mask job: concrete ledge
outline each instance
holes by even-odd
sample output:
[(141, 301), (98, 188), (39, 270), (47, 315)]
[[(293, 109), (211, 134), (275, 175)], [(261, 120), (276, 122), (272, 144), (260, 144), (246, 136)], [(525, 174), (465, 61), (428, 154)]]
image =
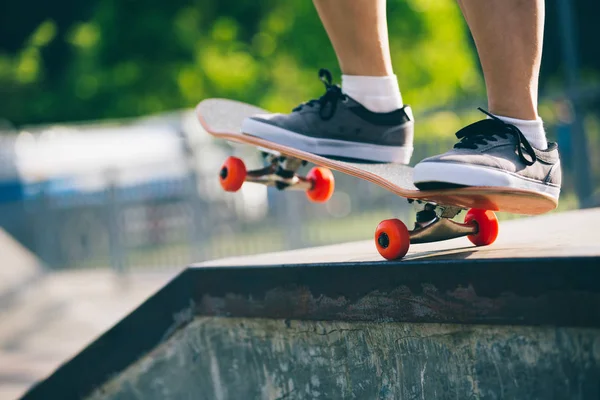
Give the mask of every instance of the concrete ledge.
[[(575, 397), (576, 389), (569, 382), (580, 382), (584, 397), (596, 393), (600, 342), (600, 258), (595, 231), (598, 209), (515, 221), (505, 225), (522, 233), (523, 242), (514, 237), (497, 249), (497, 257), (480, 256), (488, 250), (465, 248), (457, 250), (432, 249), (430, 254), (396, 262), (355, 259), (374, 256), (352, 253), (353, 261), (338, 262), (348, 257), (347, 246), (320, 249), (277, 254), (271, 263), (260, 263), (266, 256), (244, 259), (250, 266), (237, 266), (234, 259), (189, 268), (24, 397), (30, 399), (86, 397), (112, 379), (139, 382), (130, 389), (146, 393), (149, 387), (175, 393), (159, 371), (178, 371), (192, 389), (198, 380), (209, 394), (211, 389), (218, 398), (236, 398), (223, 388), (238, 384), (236, 378), (221, 371), (230, 359), (232, 368), (237, 358), (258, 357), (276, 346), (306, 346), (306, 350), (327, 356), (322, 347), (333, 345), (318, 338), (325, 332), (356, 329), (371, 333), (351, 344), (372, 375), (368, 379), (341, 363), (313, 370), (323, 375), (328, 367), (331, 378), (345, 374), (352, 380), (370, 379), (375, 387), (397, 393), (410, 385), (414, 398), (422, 398), (419, 382), (435, 378), (426, 374), (412, 375), (413, 368), (423, 371), (426, 360), (430, 371), (447, 372), (450, 380), (431, 385), (435, 388), (461, 389), (459, 393), (478, 393), (480, 381), (499, 375), (503, 386), (486, 386), (485, 390), (509, 393), (517, 385), (530, 392), (516, 397), (533, 398), (530, 393), (546, 393), (545, 385), (565, 392), (567, 397)], [(252, 337), (267, 331), (280, 338), (294, 332), (291, 326), (307, 333), (307, 341), (294, 344), (292, 337), (254, 348)], [(401, 371), (409, 371), (394, 384), (384, 372), (392, 362), (380, 358), (391, 351), (406, 355)], [(551, 239), (559, 231), (562, 238), (581, 239), (563, 243), (560, 253), (522, 251), (528, 248), (557, 246)], [(185, 356), (172, 358), (169, 349), (186, 348), (200, 366), (190, 376)], [(240, 374), (266, 368), (265, 379), (273, 375), (272, 364), (255, 361), (254, 367), (239, 363)], [(219, 345), (212, 336), (247, 335), (246, 343)], [(122, 398), (128, 391), (118, 384), (103, 392), (110, 398)], [(336, 338), (341, 360), (349, 356), (342, 343), (350, 334)], [(458, 354), (452, 354), (451, 346), (441, 344), (460, 336)], [(291, 387), (279, 385), (264, 398), (275, 398)], [(287, 368), (308, 368), (309, 364), (299, 359)], [(432, 336), (430, 346), (419, 348), (420, 338)], [(475, 383), (470, 384), (458, 376), (468, 370)], [(308, 384), (311, 391), (316, 385), (311, 382), (295, 381), (293, 388)], [(405, 346), (398, 339), (414, 335)], [(128, 367), (139, 371), (123, 377)], [(526, 384), (516, 378), (523, 376), (532, 381)], [(199, 392), (188, 392), (189, 396), (201, 398)], [(290, 356), (282, 349), (277, 358)], [(159, 375), (142, 375), (154, 369)], [(309, 398), (311, 393), (289, 398)], [(210, 373), (213, 386), (201, 379), (207, 379)], [(215, 364), (212, 357), (226, 364)]]

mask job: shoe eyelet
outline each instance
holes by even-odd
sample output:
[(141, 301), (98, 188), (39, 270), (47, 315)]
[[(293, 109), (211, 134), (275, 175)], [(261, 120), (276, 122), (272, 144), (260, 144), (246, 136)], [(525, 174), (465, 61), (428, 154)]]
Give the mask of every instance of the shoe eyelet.
[(344, 96), (342, 99), (342, 103), (348, 103), (349, 99), (348, 100), (348, 96)]

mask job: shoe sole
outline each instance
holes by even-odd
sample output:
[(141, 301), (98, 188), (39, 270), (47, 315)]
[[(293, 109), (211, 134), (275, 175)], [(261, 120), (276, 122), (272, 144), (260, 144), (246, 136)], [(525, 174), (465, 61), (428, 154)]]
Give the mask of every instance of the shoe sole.
[(277, 126), (259, 121), (251, 118), (247, 118), (243, 122), (241, 130), (245, 134), (256, 136), (269, 141), (300, 150), (327, 157), (332, 157), (349, 158), (375, 162), (408, 164), (412, 155), (413, 148), (406, 146), (390, 146), (365, 143), (344, 141), (340, 140), (309, 137)]
[(510, 172), (488, 167), (466, 164), (462, 164), (446, 162), (425, 162), (416, 165), (414, 169), (413, 178), (415, 185), (437, 182), (468, 186), (499, 187), (505, 187), (528, 190), (543, 193), (551, 196), (556, 199), (559, 199), (560, 188), (552, 185), (526, 178)]

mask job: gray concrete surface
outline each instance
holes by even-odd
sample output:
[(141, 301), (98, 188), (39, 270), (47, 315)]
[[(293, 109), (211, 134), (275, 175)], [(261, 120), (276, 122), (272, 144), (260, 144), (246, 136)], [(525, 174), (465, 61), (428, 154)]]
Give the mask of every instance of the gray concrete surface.
[(198, 317), (187, 327), (91, 395), (89, 400), (170, 399), (418, 399), (595, 399), (600, 398), (600, 336), (596, 330), (542, 327), (479, 326), (427, 324), (327, 322)]

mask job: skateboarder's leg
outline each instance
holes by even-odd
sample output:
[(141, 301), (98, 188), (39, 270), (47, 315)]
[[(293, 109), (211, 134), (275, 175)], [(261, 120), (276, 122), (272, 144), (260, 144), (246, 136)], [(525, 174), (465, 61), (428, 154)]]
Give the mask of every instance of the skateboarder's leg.
[(376, 112), (390, 112), (402, 107), (402, 100), (396, 76), (394, 75), (390, 55), (386, 13), (386, 0), (314, 0), (314, 4), (336, 53), (342, 73), (342, 88), (344, 92), (370, 110)]
[(558, 198), (561, 184), (560, 162), (556, 145), (547, 143), (542, 122), (537, 113), (537, 95), (542, 46), (544, 11), (544, 0), (458, 0), (476, 43), (485, 77), (490, 111), (488, 118), (465, 127), (456, 134), (461, 141), (451, 150), (444, 154), (426, 159), (416, 165), (414, 172), (414, 183), (421, 188), (451, 184), (474, 186), (498, 186), (539, 191)]
[(537, 112), (538, 82), (542, 52), (544, 21), (544, 0), (457, 0), (473, 35), (484, 74), (487, 90), (489, 111), (498, 116), (502, 116), (518, 120), (516, 124), (535, 148), (546, 149), (545, 133)]
[(389, 48), (386, 14), (386, 0), (314, 0), (314, 4), (335, 51), (343, 74), (359, 76), (386, 76), (393, 75), (393, 71)]
[(408, 163), (412, 154), (413, 118), (409, 107), (403, 105), (397, 80), (393, 73), (389, 51), (386, 15), (385, 0), (313, 0), (336, 52), (343, 74), (341, 88), (332, 84), (330, 72), (322, 70), (319, 75), (326, 87), (326, 93), (318, 99), (309, 101), (297, 107), (289, 114), (258, 116), (246, 119), (242, 127), (242, 132), (320, 155), (384, 162)]

